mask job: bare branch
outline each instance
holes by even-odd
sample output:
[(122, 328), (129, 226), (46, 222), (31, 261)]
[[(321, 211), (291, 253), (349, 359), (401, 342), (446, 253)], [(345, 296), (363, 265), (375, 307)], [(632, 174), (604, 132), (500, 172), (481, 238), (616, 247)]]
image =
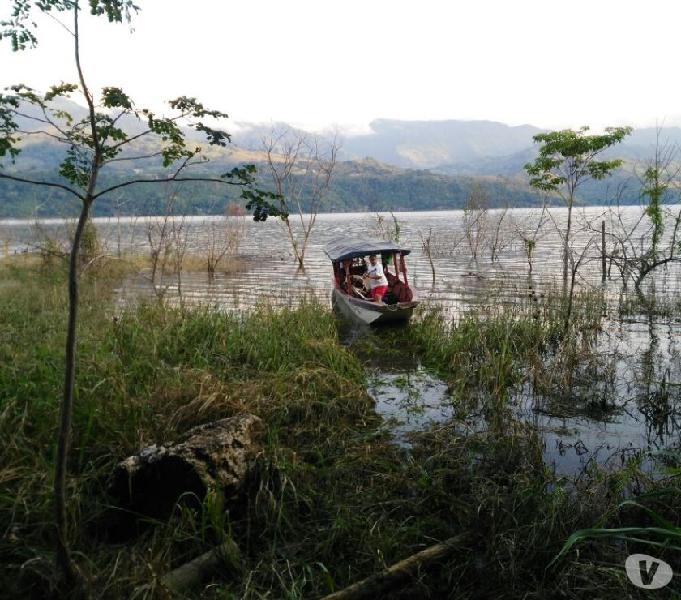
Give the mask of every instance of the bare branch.
[(58, 188), (68, 192), (74, 195), (83, 201), (86, 200), (84, 196), (75, 190), (65, 185), (50, 182), (31, 180), (24, 178), (6, 174), (0, 172), (0, 178), (8, 179), (19, 182), (24, 183), (48, 187)]
[(162, 155), (162, 150), (154, 153), (145, 155), (125, 157), (118, 157), (103, 161), (102, 166), (115, 162), (129, 161), (149, 159), (150, 158), (154, 158)]
[(139, 179), (131, 180), (114, 185), (97, 193), (92, 196), (93, 201), (99, 197), (118, 189), (137, 184), (154, 184), (176, 182), (201, 182), (216, 183), (234, 186), (238, 186), (243, 185), (240, 183), (217, 178), (201, 177), (179, 177), (171, 176), (171, 177), (160, 179)]
[(72, 144), (71, 140), (67, 139), (43, 130), (26, 131), (24, 130), (16, 130), (19, 134), (27, 136), (36, 135), (43, 135), (47, 137), (53, 138), (61, 143), (68, 144)]

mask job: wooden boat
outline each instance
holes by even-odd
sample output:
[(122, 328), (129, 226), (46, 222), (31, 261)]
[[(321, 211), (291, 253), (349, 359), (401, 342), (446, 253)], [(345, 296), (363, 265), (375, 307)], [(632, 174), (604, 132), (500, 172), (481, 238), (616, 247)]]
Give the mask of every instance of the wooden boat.
[[(409, 286), (405, 258), (411, 251), (393, 242), (366, 238), (339, 238), (329, 243), (324, 251), (332, 262), (333, 278), (332, 304), (335, 309), (347, 316), (369, 325), (409, 320), (415, 308), (419, 303), (414, 290)], [(388, 289), (383, 302), (376, 302), (372, 300), (368, 291), (362, 287), (362, 276), (367, 268), (365, 258), (373, 254), (379, 256), (384, 265), (384, 272), (388, 281)], [(389, 272), (392, 265), (394, 273)]]

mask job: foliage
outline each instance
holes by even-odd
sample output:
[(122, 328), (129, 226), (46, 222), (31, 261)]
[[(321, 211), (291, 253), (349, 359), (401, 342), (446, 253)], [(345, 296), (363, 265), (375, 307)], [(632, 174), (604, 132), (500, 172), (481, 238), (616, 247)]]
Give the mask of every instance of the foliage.
[[(472, 182), (471, 178), (440, 175), (424, 171), (393, 169), (379, 171), (352, 163), (340, 162), (330, 186), (327, 201), (320, 212), (359, 212), (460, 209), (464, 207)], [(214, 200), (219, 194), (230, 202), (243, 202), (238, 186), (229, 187), (213, 182), (192, 181), (188, 182), (172, 182), (162, 185), (146, 187), (142, 196), (133, 187), (121, 188), (111, 195), (100, 197), (93, 207), (93, 216), (111, 216), (121, 214), (121, 206), (127, 215), (161, 215), (164, 203), (169, 193), (167, 187), (171, 185), (181, 199), (181, 213), (189, 215), (222, 214), (222, 204)], [(0, 178), (0, 192), (4, 199), (0, 206), (0, 218), (18, 218), (68, 216), (77, 215), (78, 199), (56, 188), (39, 196), (29, 193), (25, 184)], [(506, 202), (517, 207), (541, 205), (541, 200), (536, 193), (523, 189), (515, 183), (498, 179), (488, 179), (483, 183), (489, 194), (491, 207), (504, 206)], [(44, 170), (46, 165), (54, 163), (62, 157), (50, 155), (43, 159), (42, 152), (47, 152), (47, 147), (39, 148), (37, 144), (22, 149), (22, 160), (17, 162), (17, 174), (30, 172), (48, 181), (59, 182), (52, 172)], [(109, 169), (103, 170), (99, 179), (102, 185), (112, 186), (125, 181), (124, 175), (114, 162)], [(212, 156), (209, 163), (195, 167), (195, 174), (204, 174), (220, 160)], [(159, 170), (141, 163), (140, 167), (149, 178), (161, 176)], [(302, 200), (303, 212), (309, 213), (310, 206)], [(220, 168), (229, 169), (225, 161), (220, 161)], [(267, 190), (264, 182), (260, 187)]]
[[(83, 201), (87, 198), (91, 202), (113, 191), (130, 185), (166, 182), (192, 181), (230, 184), (244, 187), (242, 196), (254, 210), (272, 215), (280, 214), (276, 207), (267, 205), (266, 201), (274, 196), (253, 188), (255, 167), (251, 165), (236, 167), (225, 173), (213, 175), (203, 173), (194, 177), (185, 176), (184, 171), (209, 161), (202, 153), (201, 146), (186, 139), (185, 127), (189, 127), (206, 136), (209, 144), (224, 147), (229, 141), (229, 135), (221, 130), (209, 127), (203, 122), (207, 118), (217, 120), (224, 119), (227, 115), (219, 111), (207, 109), (197, 99), (182, 96), (170, 101), (169, 106), (175, 112), (170, 116), (160, 116), (147, 109), (137, 109), (130, 97), (118, 88), (104, 88), (98, 110), (94, 114), (93, 128), (88, 115), (80, 119), (54, 104), (55, 99), (72, 96), (76, 85), (56, 85), (43, 95), (22, 84), (9, 87), (9, 93), (0, 95), (0, 156), (8, 156), (14, 161), (21, 152), (21, 141), (30, 135), (42, 134), (66, 146), (66, 153), (59, 167), (60, 180), (46, 181), (31, 180), (0, 172), (0, 176), (27, 183), (44, 184), (70, 193)], [(164, 177), (143, 177), (108, 183), (101, 188), (87, 189), (93, 179), (93, 163), (105, 177), (108, 168), (115, 162), (141, 160), (136, 153), (136, 142), (148, 135), (158, 139), (159, 149), (154, 154), (159, 160), (160, 166), (170, 170)], [(25, 115), (27, 110), (31, 116), (27, 118), (38, 128), (20, 129), (17, 123), (17, 114)], [(133, 134), (121, 126), (121, 122), (130, 123), (131, 118), (141, 132)]]
[(681, 210), (674, 206), (678, 201), (677, 183), (680, 170), (678, 162), (678, 148), (661, 139), (662, 129), (658, 127), (654, 154), (645, 164), (641, 172), (637, 173), (640, 183), (640, 199), (643, 209), (638, 219), (628, 223), (620, 213), (619, 196), (615, 206), (610, 209), (610, 259), (620, 273), (624, 287), (632, 280), (641, 306), (647, 305), (647, 311), (656, 312), (657, 299), (646, 290), (644, 284), (650, 274), (660, 268), (666, 268), (680, 261), (679, 231), (681, 227)]
[[(38, 40), (35, 34), (36, 25), (31, 16), (32, 11), (37, 9), (45, 13), (61, 13), (73, 10), (77, 4), (77, 0), (12, 0), (12, 7), (10, 19), (0, 21), (0, 39), (8, 38), (14, 51), (23, 50), (29, 47), (37, 46)], [(140, 8), (131, 0), (87, 0), (91, 14), (97, 16), (106, 16), (110, 22), (130, 21), (132, 13), (137, 12)]]
[(620, 159), (605, 160), (596, 160), (597, 156), (605, 150), (622, 141), (633, 129), (629, 127), (608, 127), (605, 134), (588, 135), (589, 128), (585, 126), (576, 131), (570, 129), (538, 134), (533, 137), (534, 141), (541, 144), (536, 160), (525, 165), (525, 169), (530, 177), (530, 185), (538, 190), (557, 193), (566, 200), (571, 199), (576, 188), (586, 179), (603, 179), (624, 163)]
[(652, 252), (656, 254), (658, 244), (664, 232), (664, 216), (661, 207), (662, 200), (668, 185), (660, 181), (660, 172), (658, 168), (651, 166), (645, 170), (644, 175), (645, 186), (641, 192), (650, 199), (646, 207), (645, 211), (653, 226), (652, 248)]
[(657, 130), (655, 153), (644, 169), (641, 179), (641, 196), (648, 198), (645, 207), (645, 213), (648, 217), (652, 226), (652, 235), (650, 243), (650, 255), (647, 262), (655, 262), (658, 258), (659, 245), (665, 230), (665, 211), (663, 205), (670, 202), (669, 194), (677, 179), (679, 172), (679, 168), (675, 166), (678, 151), (676, 147), (671, 146), (667, 143), (660, 143), (661, 128)]
[[(0, 170), (0, 178), (62, 190), (89, 204), (113, 191), (132, 185), (166, 182), (191, 181), (219, 183), (242, 187), (242, 197), (255, 214), (256, 220), (263, 220), (269, 216), (286, 216), (269, 200), (276, 200), (276, 195), (255, 188), (255, 169), (254, 165), (236, 166), (223, 173), (205, 173), (192, 177), (185, 172), (209, 161), (201, 146), (186, 136), (188, 128), (205, 138), (209, 146), (224, 147), (230, 142), (230, 134), (207, 123), (219, 123), (228, 117), (226, 113), (206, 107), (194, 97), (180, 96), (167, 102), (172, 113), (161, 116), (146, 108), (137, 108), (129, 95), (118, 86), (103, 87), (97, 104), (86, 84), (79, 63), (78, 2), (73, 0), (44, 0), (38, 1), (14, 0), (11, 19), (2, 22), (2, 37), (9, 38), (15, 51), (37, 45), (31, 13), (35, 11), (43, 13), (73, 11), (75, 20), (74, 37), (79, 83), (62, 83), (54, 85), (43, 95), (25, 84), (12, 85), (0, 94), (0, 159), (7, 156), (13, 163), (22, 151), (21, 142), (34, 135), (65, 146), (65, 154), (58, 167), (59, 178), (35, 179), (13, 175), (6, 170)], [(143, 161), (146, 167), (153, 158), (165, 172), (145, 177), (131, 178), (97, 187), (109, 169), (117, 163), (126, 162), (132, 165)], [(127, 21), (138, 8), (131, 0), (89, 0), (90, 12), (114, 22)], [(64, 109), (59, 101), (70, 98), (75, 93), (80, 93), (88, 108), (87, 115), (79, 117)], [(142, 146), (145, 137), (154, 138), (156, 146), (152, 152), (145, 154), (146, 146)]]
[(585, 126), (576, 131), (569, 129), (538, 134), (533, 137), (534, 141), (541, 144), (535, 161), (524, 166), (530, 178), (530, 186), (543, 192), (558, 194), (563, 199), (568, 209), (566, 229), (561, 233), (563, 240), (563, 285), (567, 293), (568, 273), (568, 264), (572, 263), (573, 270), (572, 277), (573, 283), (576, 273), (575, 261), (571, 253), (572, 210), (578, 188), (589, 180), (601, 180), (623, 164), (620, 159), (606, 160), (597, 160), (597, 156), (610, 147), (621, 142), (633, 129), (629, 127), (607, 127), (604, 134), (596, 135), (587, 134), (589, 128)]

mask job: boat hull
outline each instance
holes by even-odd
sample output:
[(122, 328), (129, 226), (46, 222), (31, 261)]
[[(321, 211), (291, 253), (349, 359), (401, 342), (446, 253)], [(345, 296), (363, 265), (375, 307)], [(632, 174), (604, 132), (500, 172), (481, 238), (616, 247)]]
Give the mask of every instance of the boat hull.
[(404, 322), (410, 319), (416, 306), (418, 305), (418, 301), (414, 300), (410, 302), (400, 303), (394, 305), (380, 304), (365, 300), (350, 297), (337, 288), (332, 291), (332, 306), (346, 316), (368, 325), (376, 325), (386, 323)]

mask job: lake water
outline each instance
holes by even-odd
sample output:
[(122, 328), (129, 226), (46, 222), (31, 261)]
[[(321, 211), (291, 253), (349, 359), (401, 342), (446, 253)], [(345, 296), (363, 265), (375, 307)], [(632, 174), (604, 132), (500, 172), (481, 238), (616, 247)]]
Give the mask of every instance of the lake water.
[[(537, 426), (545, 443), (545, 462), (559, 473), (574, 475), (593, 462), (616, 465), (643, 450), (657, 451), (678, 443), (681, 426), (681, 324), (670, 319), (619, 318), (617, 308), (622, 288), (617, 266), (609, 263), (610, 277), (605, 286), (609, 303), (594, 350), (602, 364), (597, 374), (585, 374), (574, 382), (575, 398), (569, 402), (538, 396), (528, 387), (510, 399), (516, 416)], [(397, 213), (400, 243), (414, 250), (407, 260), (410, 281), (424, 301), (440, 306), (454, 321), (468, 311), (487, 310), (546, 292), (560, 284), (562, 243), (558, 231), (567, 219), (565, 209), (551, 209), (550, 216), (534, 208), (466, 214), (462, 211)], [(217, 251), (238, 235), (238, 249), (231, 248), (242, 268), (225, 274), (219, 266), (213, 279), (200, 269), (183, 273), (181, 280), (183, 302), (209, 304), (224, 310), (245, 310), (264, 300), (279, 305), (295, 305), (302, 297), (312, 295), (330, 304), (331, 268), (322, 248), (333, 238), (372, 235), (394, 231), (392, 216), (362, 213), (319, 215), (306, 256), (304, 272), (295, 267), (284, 227), (277, 219), (258, 224), (249, 219), (192, 217), (165, 223), (186, 246), (186, 262), (199, 265), (211, 247)], [(408, 434), (432, 422), (445, 422), (454, 412), (445, 384), (416, 365), (385, 366), (369, 369), (369, 389), (398, 443), (408, 446)], [(620, 227), (632, 227), (641, 217), (640, 207), (626, 207), (614, 216), (606, 208), (592, 207), (575, 212), (573, 254), (580, 263), (576, 278), (577, 287), (601, 289), (600, 221), (606, 221), (607, 245)], [(116, 255), (132, 249), (148, 253), (151, 242), (157, 245), (162, 219), (146, 218), (94, 219), (105, 252)], [(34, 249), (41, 239), (66, 240), (70, 223), (47, 219), (37, 225), (26, 221), (0, 221), (0, 255)], [(650, 277), (662, 296), (677, 301), (681, 288), (681, 273), (676, 263)], [(125, 281), (117, 292), (121, 304), (154, 294), (148, 271)], [(177, 301), (178, 291), (176, 276), (168, 274), (154, 283), (169, 301)], [(484, 426), (484, 421), (474, 411), (463, 421), (470, 430)], [(637, 228), (630, 248), (646, 243), (638, 238), (649, 235), (647, 226)], [(533, 240), (532, 274), (530, 278), (526, 240)], [(429, 237), (435, 278), (422, 242)]]

